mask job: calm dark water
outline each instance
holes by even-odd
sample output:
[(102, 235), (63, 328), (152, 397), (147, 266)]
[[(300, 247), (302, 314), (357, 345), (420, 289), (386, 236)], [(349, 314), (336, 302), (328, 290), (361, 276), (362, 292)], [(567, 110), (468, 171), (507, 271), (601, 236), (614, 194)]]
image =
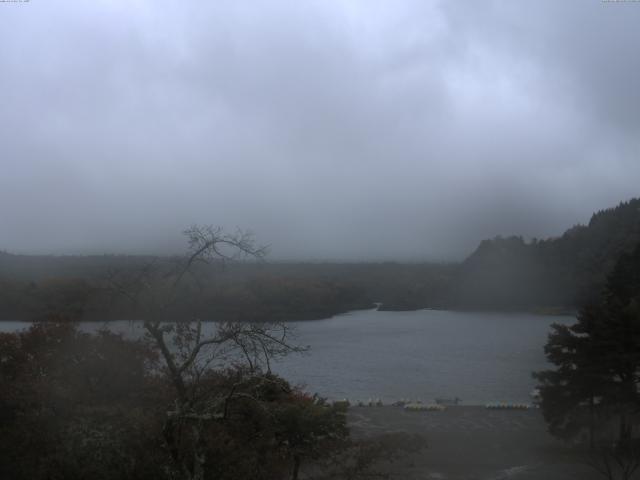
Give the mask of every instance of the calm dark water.
[(300, 343), (311, 345), (310, 354), (286, 359), (274, 369), (292, 381), (306, 384), (309, 390), (333, 398), (366, 399), (377, 396), (386, 401), (407, 398), (431, 401), (437, 397), (460, 397), (464, 403), (476, 404), (495, 401), (530, 402), (529, 392), (536, 386), (530, 372), (550, 367), (543, 353), (551, 323), (575, 323), (574, 317), (553, 317), (522, 314), (482, 313), (425, 310), (410, 312), (384, 312), (371, 310), (354, 312), (315, 322), (296, 322)]
[[(425, 310), (410, 312), (385, 312), (369, 310), (353, 312), (318, 321), (294, 322), (297, 344), (311, 346), (307, 354), (290, 356), (274, 364), (273, 369), (294, 383), (304, 385), (308, 390), (333, 399), (346, 397), (353, 401), (380, 397), (384, 402), (407, 398), (431, 401), (437, 397), (460, 397), (464, 403), (473, 404), (497, 401), (514, 402), (530, 402), (529, 393), (535, 385), (530, 372), (548, 368), (543, 349), (551, 323), (574, 323), (574, 317), (540, 316), (527, 314), (461, 312)], [(140, 335), (140, 325), (132, 322), (110, 322), (109, 328), (133, 337)], [(1, 322), (0, 331), (18, 330), (28, 325), (20, 322)], [(90, 323), (81, 325), (87, 331), (102, 329), (103, 324)]]

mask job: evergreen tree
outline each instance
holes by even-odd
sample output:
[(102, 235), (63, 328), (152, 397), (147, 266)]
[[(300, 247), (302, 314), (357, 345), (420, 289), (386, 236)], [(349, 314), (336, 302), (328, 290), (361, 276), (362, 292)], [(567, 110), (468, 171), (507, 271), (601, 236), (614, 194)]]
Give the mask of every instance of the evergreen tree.
[(632, 253), (622, 255), (609, 276), (604, 294), (598, 302), (585, 307), (579, 313), (577, 323), (571, 326), (554, 325), (545, 349), (548, 358), (555, 365), (556, 369), (533, 374), (540, 382), (541, 406), (551, 432), (562, 438), (574, 438), (584, 431), (589, 431), (592, 445), (596, 434), (604, 435), (610, 430), (614, 419), (618, 420), (618, 443), (622, 446), (632, 441), (634, 417), (640, 410), (640, 244)]

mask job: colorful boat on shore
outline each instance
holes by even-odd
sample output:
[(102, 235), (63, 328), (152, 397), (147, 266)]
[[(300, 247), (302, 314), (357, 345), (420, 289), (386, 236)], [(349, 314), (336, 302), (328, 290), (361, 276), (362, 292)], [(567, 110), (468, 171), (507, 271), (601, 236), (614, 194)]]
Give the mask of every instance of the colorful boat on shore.
[(435, 404), (410, 403), (409, 403), (404, 405), (404, 409), (408, 411), (443, 411), (447, 408), (443, 405)]
[(496, 403), (489, 403), (485, 405), (487, 409), (510, 410), (527, 410), (531, 408), (531, 405), (523, 403), (507, 403), (500, 402)]

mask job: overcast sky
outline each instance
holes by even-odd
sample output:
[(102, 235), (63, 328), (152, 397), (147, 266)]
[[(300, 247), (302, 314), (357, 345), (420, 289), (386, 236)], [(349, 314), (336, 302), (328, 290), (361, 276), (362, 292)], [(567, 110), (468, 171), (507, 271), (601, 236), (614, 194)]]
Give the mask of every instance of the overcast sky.
[(557, 235), (575, 223), (588, 221), (592, 212), (640, 194), (640, 3), (592, 0), (480, 1), (330, 1), (32, 0), (26, 3), (0, 3), (0, 250), (29, 253), (182, 252), (181, 231), (195, 222), (253, 230), (261, 243), (271, 244), (271, 258), (447, 260), (465, 257), (482, 238), (512, 234), (541, 237)]

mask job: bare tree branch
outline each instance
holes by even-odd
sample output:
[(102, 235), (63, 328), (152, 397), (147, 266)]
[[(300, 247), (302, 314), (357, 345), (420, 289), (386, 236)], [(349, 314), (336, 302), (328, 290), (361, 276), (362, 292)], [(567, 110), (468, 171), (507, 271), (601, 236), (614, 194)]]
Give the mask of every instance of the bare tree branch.
[[(152, 344), (159, 352), (166, 368), (165, 372), (175, 389), (176, 397), (173, 408), (167, 412), (163, 434), (173, 460), (185, 479), (194, 480), (204, 479), (205, 451), (203, 444), (203, 429), (208, 423), (226, 419), (231, 401), (242, 399), (251, 401), (264, 408), (258, 398), (249, 391), (241, 390), (242, 378), (227, 392), (209, 392), (203, 397), (200, 388), (207, 371), (215, 361), (221, 365), (243, 358), (253, 379), (263, 364), (270, 372), (271, 358), (305, 350), (288, 343), (288, 326), (276, 323), (245, 323), (229, 322), (210, 324), (214, 331), (205, 333), (197, 303), (191, 305), (194, 315), (190, 318), (168, 318), (171, 306), (187, 291), (183, 287), (187, 278), (194, 282), (199, 292), (203, 292), (202, 269), (195, 266), (216, 261), (226, 262), (244, 258), (263, 259), (268, 248), (256, 245), (252, 234), (238, 229), (234, 234), (226, 234), (221, 227), (195, 225), (184, 231), (189, 245), (187, 254), (171, 267), (170, 261), (153, 260), (132, 274), (125, 275), (121, 272), (111, 272), (107, 280), (112, 291), (133, 303), (143, 316), (143, 325)], [(188, 458), (180, 452), (184, 435), (190, 436), (186, 444), (191, 445), (192, 455)]]

